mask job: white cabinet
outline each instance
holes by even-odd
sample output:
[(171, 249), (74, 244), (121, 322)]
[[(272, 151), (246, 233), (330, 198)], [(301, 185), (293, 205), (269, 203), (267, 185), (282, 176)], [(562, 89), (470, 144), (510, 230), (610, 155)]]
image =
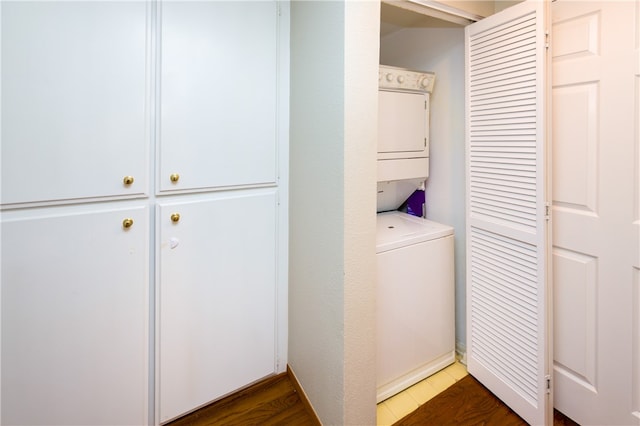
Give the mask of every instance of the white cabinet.
[[(140, 202), (34, 209), (27, 212), (3, 212), (1, 244), (2, 250), (2, 298), (1, 313), (2, 335), (2, 424), (9, 425), (88, 425), (139, 425), (147, 423), (148, 355), (148, 274), (149, 248), (148, 244), (149, 216), (148, 207)], [(124, 219), (131, 219), (133, 223), (128, 229), (123, 226)]]
[[(144, 424), (148, 422), (149, 320), (149, 204), (145, 201), (116, 201), (120, 198), (144, 197), (148, 190), (149, 135), (148, 70), (149, 11), (146, 2), (1, 2), (2, 59), (2, 172), (1, 389), (1, 424), (23, 424)], [(122, 225), (126, 218), (132, 221), (130, 228)], [(82, 203), (99, 200), (110, 202), (96, 204)], [(124, 182), (126, 176), (132, 176), (130, 184)]]
[[(160, 137), (159, 191), (164, 191), (220, 188), (260, 184), (276, 184), (277, 69), (278, 61), (278, 17), (277, 4), (271, 1), (245, 2), (215, 2), (165, 2), (161, 4)], [(172, 173), (181, 176), (177, 182), (171, 182)]]
[(282, 186), (278, 180), (283, 128), (279, 123), (283, 101), (281, 79), (283, 52), (281, 13), (277, 2), (164, 2), (159, 5), (159, 100), (157, 186), (157, 329), (157, 421), (165, 422), (279, 370), (276, 342), (278, 258), (283, 255), (278, 223), (284, 213), (279, 197)]
[[(147, 192), (148, 146), (148, 63), (147, 4), (143, 2), (1, 2), (2, 51), (2, 182), (1, 201), (2, 205), (117, 196), (139, 196)], [(123, 183), (124, 176), (133, 176), (134, 182), (128, 186)]]
[[(1, 394), (0, 415), (2, 424), (142, 424), (166, 421), (266, 376), (283, 371), (286, 364), (286, 334), (277, 331), (286, 327), (286, 291), (278, 291), (286, 282), (286, 182), (286, 155), (288, 76), (288, 8), (275, 2), (62, 2), (2, 2), (2, 171)], [(156, 379), (148, 376), (153, 358), (156, 362)], [(150, 330), (155, 330), (155, 345), (149, 339)]]
[(238, 388), (273, 373), (276, 361), (275, 319), (277, 227), (277, 191), (273, 188), (257, 190), (245, 190), (204, 196), (184, 202), (183, 197), (160, 202), (157, 214), (159, 265), (157, 294), (159, 355), (159, 421), (164, 422), (213, 400)]

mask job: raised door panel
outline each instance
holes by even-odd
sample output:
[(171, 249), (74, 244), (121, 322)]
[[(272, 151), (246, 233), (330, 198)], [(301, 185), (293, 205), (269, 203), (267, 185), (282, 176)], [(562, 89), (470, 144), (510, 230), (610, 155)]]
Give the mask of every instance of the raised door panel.
[(165, 422), (274, 372), (276, 367), (275, 340), (277, 233), (276, 223), (277, 191), (270, 190), (248, 190), (204, 196), (188, 201), (164, 201), (159, 205), (157, 214), (159, 263), (157, 295), (158, 319), (158, 417), (160, 422)]
[[(2, 213), (1, 338), (1, 423), (7, 425), (139, 425), (148, 423), (148, 262), (148, 208), (142, 205), (134, 206), (129, 205), (66, 207)], [(122, 227), (125, 218), (134, 222), (130, 228)]]
[[(160, 118), (159, 191), (215, 189), (214, 188), (272, 184), (276, 182), (276, 159), (277, 61), (278, 11), (275, 1), (242, 2), (228, 1), (174, 2), (161, 2), (161, 21)], [(181, 177), (176, 183), (169, 178), (174, 173)]]
[[(148, 5), (144, 2), (15, 2), (1, 3), (2, 53), (2, 205), (119, 196), (139, 196), (147, 192), (148, 144), (148, 106), (146, 102), (148, 86)], [(123, 183), (124, 176), (134, 176), (134, 182), (128, 186)]]

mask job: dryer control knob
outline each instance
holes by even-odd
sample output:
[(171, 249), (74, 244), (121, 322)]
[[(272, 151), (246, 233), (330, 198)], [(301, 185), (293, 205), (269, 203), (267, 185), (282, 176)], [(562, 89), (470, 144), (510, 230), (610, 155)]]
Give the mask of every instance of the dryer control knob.
[(393, 74), (389, 73), (386, 75), (386, 79), (389, 83), (390, 82), (393, 80)]
[(405, 80), (404, 76), (399, 75), (397, 78), (398, 83), (402, 84), (404, 81)]

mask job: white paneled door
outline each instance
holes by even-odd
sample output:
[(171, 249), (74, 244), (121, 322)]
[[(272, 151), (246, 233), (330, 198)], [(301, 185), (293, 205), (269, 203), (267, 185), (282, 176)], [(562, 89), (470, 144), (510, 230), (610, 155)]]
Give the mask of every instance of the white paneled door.
[(2, 415), (0, 420), (3, 425), (142, 425), (148, 423), (148, 312), (149, 210), (143, 202), (121, 202), (3, 212), (1, 244), (2, 248), (1, 267), (2, 295), (1, 308), (2, 360)]
[(558, 1), (552, 5), (553, 97), (553, 183), (554, 341), (555, 407), (582, 425), (640, 425), (640, 299), (639, 262), (640, 192), (638, 130), (640, 91), (640, 73), (637, 49), (640, 43), (637, 25), (639, 14), (638, 3), (631, 1)]
[(468, 371), (479, 380), (530, 424), (544, 424), (550, 420), (552, 409), (547, 380), (551, 370), (549, 332), (547, 262), (549, 225), (545, 216), (547, 199), (545, 88), (546, 84), (545, 2), (527, 1), (465, 28), (467, 83), (467, 343)]
[(275, 372), (276, 364), (275, 306), (276, 292), (276, 237), (277, 191), (273, 188), (206, 195), (200, 198), (164, 200), (159, 204), (157, 222), (159, 234), (157, 303), (158, 311), (158, 400), (159, 422), (165, 422)]
[[(197, 190), (254, 185), (273, 185), (276, 181), (276, 141), (278, 73), (278, 4), (273, 1), (166, 1), (159, 4), (161, 28), (160, 41), (161, 58), (160, 71), (160, 126), (159, 191)], [(170, 178), (175, 173), (181, 177), (176, 182)]]
[[(148, 190), (148, 137), (149, 113), (146, 99), (149, 88), (149, 4), (141, 1), (113, 2), (4, 1), (0, 3), (2, 42), (1, 50), (2, 120), (1, 199), (3, 207), (26, 203), (40, 203), (115, 197), (144, 196)], [(124, 176), (132, 176), (131, 183), (123, 184)]]

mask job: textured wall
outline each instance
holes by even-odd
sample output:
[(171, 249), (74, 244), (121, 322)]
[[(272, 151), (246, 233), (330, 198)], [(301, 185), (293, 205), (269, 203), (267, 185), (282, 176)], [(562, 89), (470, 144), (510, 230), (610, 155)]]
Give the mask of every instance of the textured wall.
[(377, 76), (379, 8), (376, 2), (304, 2), (291, 3), (291, 90), (290, 171), (289, 362), (323, 424), (375, 424), (375, 357), (375, 275), (372, 267), (375, 261), (375, 143), (377, 131)]
[(289, 341), (288, 360), (322, 422), (328, 424), (341, 424), (344, 408), (343, 360), (344, 348), (344, 255), (344, 63), (344, 5), (340, 2), (291, 2), (290, 194), (289, 323)]
[(377, 116), (380, 8), (376, 2), (346, 1), (345, 61), (345, 244), (344, 248), (345, 262), (344, 314), (345, 318), (345, 398), (346, 404), (344, 425), (364, 425), (375, 424), (376, 415), (375, 396), (376, 378), (375, 347), (375, 308), (376, 280), (375, 265), (376, 197), (377, 192), (376, 175)]

